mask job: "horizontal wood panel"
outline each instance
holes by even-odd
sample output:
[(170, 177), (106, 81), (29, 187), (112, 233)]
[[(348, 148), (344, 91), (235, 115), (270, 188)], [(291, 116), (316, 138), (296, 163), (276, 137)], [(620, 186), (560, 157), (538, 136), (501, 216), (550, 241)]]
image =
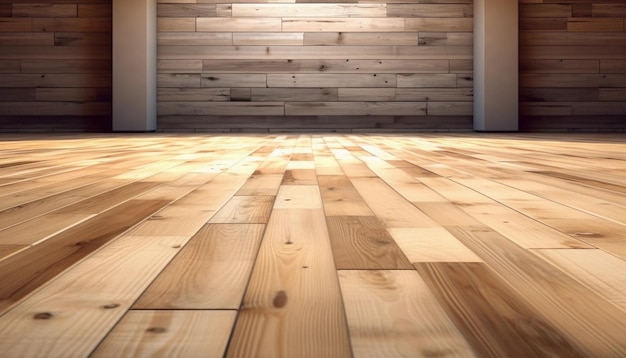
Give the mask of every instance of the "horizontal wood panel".
[[(402, 59), (418, 59), (439, 60), (443, 58), (454, 59), (472, 59), (472, 46), (417, 46), (413, 47), (405, 46), (291, 46), (160, 46), (158, 50), (160, 59), (309, 59), (313, 58), (340, 59), (346, 60), (351, 58), (368, 59), (385, 59), (389, 60)], [(618, 52), (616, 49), (609, 52)]]
[(406, 17), (429, 18), (450, 18), (473, 17), (473, 6), (469, 4), (410, 4), (387, 4), (387, 15), (393, 17)]
[(270, 33), (255, 32), (251, 33), (233, 33), (233, 45), (304, 45), (304, 33), (289, 33), (285, 32), (277, 33)]
[(78, 8), (77, 4), (24, 4), (14, 3), (12, 7), (12, 17), (38, 17), (53, 18), (55, 17), (64, 18), (78, 17)]
[[(522, 128), (537, 128), (574, 130), (578, 128), (600, 128), (607, 123), (607, 129), (614, 127), (611, 120), (598, 120), (598, 116), (623, 116), (623, 108), (618, 102), (625, 97), (620, 97), (626, 85), (622, 76), (625, 72), (619, 64), (625, 60), (626, 49), (623, 45), (626, 39), (624, 7), (616, 1), (572, 1), (558, 2), (528, 2), (520, 4), (520, 105)], [(563, 118), (571, 118), (571, 123), (566, 123)], [(601, 90), (604, 95), (600, 98)]]
[(291, 102), (285, 104), (285, 115), (306, 115), (330, 115), (334, 116), (349, 115), (395, 115), (399, 116), (406, 115), (426, 115), (426, 104), (417, 102), (300, 102)]
[[(170, 46), (183, 45), (203, 45), (224, 46), (233, 45), (233, 33), (209, 32), (210, 33), (202, 32), (185, 32), (188, 31), (193, 31), (196, 27), (186, 23), (181, 23), (180, 28), (185, 30), (179, 31), (170, 30), (169, 32), (159, 32), (157, 36), (158, 45), (163, 46), (172, 45)], [(167, 25), (167, 23), (162, 23), (162, 27), (174, 25)]]
[[(196, 31), (201, 32), (210, 32), (215, 31), (224, 32), (242, 32), (263, 31), (270, 32), (275, 31), (279, 32), (282, 30), (281, 25), (281, 20), (278, 18), (252, 18), (248, 19), (238, 18), (198, 18), (196, 21)], [(290, 31), (287, 28), (283, 30)]]
[(53, 18), (33, 18), (32, 23), (33, 31), (54, 32), (111, 32), (112, 20), (109, 18), (65, 18), (61, 19)]
[(201, 76), (201, 81), (200, 83), (201, 87), (229, 87), (231, 88), (242, 87), (246, 88), (251, 87), (268, 87), (268, 79), (266, 74), (251, 73), (245, 74), (219, 74), (203, 73)]
[(415, 46), (418, 42), (418, 33), (414, 32), (378, 32), (374, 33), (346, 32), (308, 32), (304, 34), (304, 45), (311, 46), (350, 45), (357, 45), (402, 46)]
[(273, 73), (388, 73), (396, 74), (402, 71), (416, 73), (448, 73), (450, 70), (450, 61), (446, 60), (392, 60), (366, 60), (360, 59), (336, 60), (330, 59), (308, 60), (307, 59), (267, 60), (262, 59), (256, 60), (238, 60), (232, 59), (228, 60), (202, 60), (204, 72), (239, 72), (252, 67), (260, 72)]
[[(446, 1), (434, 3), (409, 3), (402, 1), (369, 2), (347, 1), (236, 1), (225, 3), (217, 1), (161, 0), (158, 4), (158, 69), (159, 102), (164, 102), (159, 115), (168, 118), (220, 116), (226, 115), (225, 102), (230, 103), (237, 115), (254, 115), (250, 111), (258, 102), (263, 112), (268, 110), (267, 103), (283, 106), (282, 115), (289, 116), (285, 111), (292, 102), (298, 117), (311, 116), (310, 107), (300, 108), (302, 104), (322, 103), (328, 104), (320, 115), (338, 115), (329, 112), (331, 107), (347, 114), (346, 104), (369, 102), (373, 105), (358, 106), (358, 113), (381, 115), (380, 103), (399, 103), (389, 115), (428, 117), (425, 102), (436, 101), (431, 110), (439, 116), (466, 117), (472, 84), (472, 24), (473, 8), (470, 1)], [(277, 114), (276, 108), (255, 115)], [(191, 107), (187, 112), (181, 107), (188, 102)], [(429, 95), (419, 89), (433, 89)], [(405, 110), (415, 103), (410, 113)], [(191, 118), (188, 123), (198, 124)]]
[(322, 32), (396, 32), (406, 30), (404, 19), (386, 18), (308, 18), (286, 17), (282, 19), (282, 25), (283, 31)]
[(174, 101), (198, 101), (202, 102), (207, 101), (229, 101), (231, 90), (230, 88), (182, 88), (178, 87), (172, 88), (161, 87), (158, 90), (157, 96), (159, 101), (167, 102)]
[(188, 115), (192, 116), (197, 115), (260, 115), (280, 116), (284, 115), (284, 104), (281, 102), (263, 102), (257, 103), (235, 102), (162, 102), (158, 104), (158, 113), (160, 116), (183, 115)]
[(55, 37), (54, 33), (41, 33), (19, 32), (0, 32), (0, 46), (53, 46), (55, 43)]
[(337, 88), (251, 88), (251, 101), (256, 102), (262, 102), (283, 101), (290, 102), (294, 101), (301, 102), (324, 102), (337, 101), (339, 92)]
[(14, 131), (19, 130), (106, 131), (111, 129), (111, 78), (112, 6), (111, 1), (96, 0), (56, 1), (45, 1), (5, 0), (0, 3), (0, 73), (4, 73), (0, 81), (0, 100), (3, 104), (0, 109), (0, 130)]
[(343, 3), (333, 4), (316, 3), (283, 4), (240, 4), (236, 3), (232, 5), (232, 17), (323, 17), (327, 18), (340, 17), (368, 17), (383, 18), (387, 16), (387, 8), (386, 4), (347, 4)]
[(267, 74), (267, 86), (270, 87), (384, 87), (396, 87), (396, 76), (392, 74)]
[(87, 116), (91, 115), (98, 116), (111, 114), (111, 107), (110, 103), (87, 102), (85, 103), (65, 102), (61, 101), (49, 102), (40, 101), (36, 102), (23, 102), (13, 101), (9, 103), (3, 103), (0, 109), (0, 115), (13, 115), (36, 116), (42, 113), (52, 116), (59, 116), (63, 115), (72, 116)]

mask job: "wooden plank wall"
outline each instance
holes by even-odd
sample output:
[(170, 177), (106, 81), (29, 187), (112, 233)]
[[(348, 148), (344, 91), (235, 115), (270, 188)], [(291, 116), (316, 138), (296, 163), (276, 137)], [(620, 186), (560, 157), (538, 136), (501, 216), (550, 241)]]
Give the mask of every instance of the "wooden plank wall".
[(520, 129), (528, 131), (624, 131), (626, 127), (626, 3), (622, 0), (565, 0), (561, 1), (541, 0), (520, 0)]
[(324, 130), (470, 130), (472, 126), (472, 84), (473, 0), (390, 1), (324, 0), (158, 0), (158, 92), (159, 130), (241, 131)]
[(111, 0), (35, 0), (31, 1), (17, 0), (0, 0), (0, 131), (106, 131), (111, 129)]

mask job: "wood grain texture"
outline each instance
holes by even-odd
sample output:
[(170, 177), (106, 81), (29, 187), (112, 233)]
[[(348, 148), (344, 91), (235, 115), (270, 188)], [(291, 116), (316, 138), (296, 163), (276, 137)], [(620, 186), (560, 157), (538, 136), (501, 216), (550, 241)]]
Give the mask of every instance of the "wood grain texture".
[(417, 208), (406, 201), (390, 187), (378, 178), (352, 178), (351, 180), (357, 190), (375, 214), (384, 221), (387, 227), (437, 227), (436, 223)]
[(563, 250), (547, 249), (545, 250), (534, 250), (537, 254), (588, 286), (614, 304), (624, 309), (626, 306), (626, 282), (623, 273), (626, 269), (624, 261), (601, 250)]
[[(623, 48), (620, 55), (600, 48), (617, 48), (626, 35), (626, 28), (624, 24), (623, 9), (615, 3), (600, 4), (590, 1), (565, 1), (558, 4), (540, 1), (540, 2), (520, 4), (520, 65), (521, 91), (525, 96), (520, 103), (521, 115), (520, 127), (524, 130), (530, 129), (534, 130), (577, 129), (597, 130), (603, 127), (611, 127), (623, 131), (624, 123), (603, 124), (586, 116), (595, 114), (618, 118), (624, 114), (624, 109), (609, 103), (596, 103), (598, 99), (589, 97), (576, 100), (575, 93), (589, 88), (597, 91), (601, 88), (606, 87), (611, 78), (623, 72), (618, 68), (606, 67), (603, 72), (607, 81), (594, 77), (601, 69), (601, 61), (623, 61)], [(624, 89), (624, 81), (613, 86)], [(543, 95), (547, 89), (551, 91), (550, 98)], [(562, 121), (559, 117), (566, 118), (567, 122)]]
[(1, 301), (1, 308), (5, 309), (41, 285), (122, 233), (166, 205), (167, 201), (157, 200), (131, 200), (108, 211), (104, 214), (82, 222), (27, 249), (11, 256), (0, 262), (2, 289), (0, 293)]
[(624, 357), (623, 330), (626, 320), (624, 284), (624, 229), (626, 140), (620, 134), (440, 133), (267, 133), (261, 134), (204, 133), (94, 134), (0, 134), (0, 290), (5, 290), (0, 319), (0, 356), (17, 357), (158, 356), (160, 351), (169, 356), (383, 356), (483, 356)]
[(0, 317), (0, 331), (5, 338), (0, 343), (3, 354), (11, 356), (48, 357), (87, 356), (123, 315), (141, 292), (163, 268), (166, 264), (178, 251), (175, 247), (179, 247), (189, 238), (179, 237), (137, 237), (127, 236), (102, 250), (88, 261), (84, 261), (72, 270), (35, 294), (30, 296), (20, 305)]
[(263, 196), (258, 195), (254, 196), (235, 196), (218, 211), (209, 221), (211, 223), (239, 223), (243, 224), (250, 223), (267, 223), (274, 201), (274, 196)]
[[(288, 123), (290, 117), (301, 117), (306, 126), (316, 130), (333, 130), (346, 128), (347, 116), (388, 116), (395, 129), (413, 128), (421, 119), (427, 127), (425, 116), (439, 116), (436, 126), (446, 127), (450, 125), (441, 120), (445, 117), (457, 119), (471, 115), (471, 94), (458, 94), (462, 88), (471, 88), (472, 24), (473, 11), (470, 3), (448, 3), (410, 4), (397, 1), (360, 2), (314, 1), (238, 1), (220, 4), (215, 1), (191, 2), (168, 1), (159, 3), (159, 72), (159, 89), (219, 88), (230, 92), (216, 97), (196, 97), (185, 100), (180, 91), (175, 97), (160, 97), (159, 112), (159, 127), (165, 130), (197, 129), (238, 131), (249, 127), (266, 130), (280, 130), (284, 126), (274, 124), (277, 120)], [(365, 119), (355, 121), (351, 128), (361, 129), (381, 127)], [(239, 115), (237, 122), (227, 120), (218, 124), (217, 116)], [(259, 121), (255, 115), (272, 116), (276, 121)], [(437, 88), (427, 93), (419, 93), (419, 88)], [(302, 123), (295, 123), (287, 128), (303, 128)], [(202, 61), (202, 70), (198, 71), (197, 62)], [(337, 117), (327, 121), (319, 116)], [(457, 66), (463, 59), (469, 64)], [(400, 117), (410, 117), (414, 120), (404, 120)], [(431, 93), (443, 91), (440, 96)], [(460, 70), (465, 75), (457, 77)]]
[(423, 280), (415, 271), (397, 270), (374, 270), (370, 271), (338, 271), (344, 301), (354, 357), (401, 356), (427, 357), (432, 356), (461, 357), (472, 357), (476, 355), (446, 314)]
[[(525, 305), (523, 301), (516, 298), (511, 288), (503, 285), (498, 277), (492, 273), (482, 263), (419, 263), (415, 265), (420, 274), (445, 306), (450, 315), (467, 337), (471, 337), (470, 344), (480, 356), (489, 357), (538, 356), (565, 354), (572, 357), (585, 356), (574, 343), (562, 335), (541, 316)], [(536, 340), (541, 336), (541, 341)]]
[(288, 209), (276, 207), (271, 216), (252, 275), (228, 351), (227, 357), (235, 357), (251, 355), (281, 357), (313, 357), (328, 356), (345, 357), (350, 356), (348, 336), (339, 287), (322, 209)]
[[(42, 131), (59, 130), (84, 131), (110, 131), (111, 123), (105, 119), (111, 112), (111, 9), (111, 5), (74, 2), (43, 2), (4, 1), (0, 6), (0, 37), (2, 57), (12, 57), (11, 61), (0, 64), (0, 72), (15, 75), (8, 80), (15, 80), (16, 87), (23, 86), (34, 91), (42, 87), (47, 87), (46, 95), (11, 98), (2, 106), (0, 127), (3, 131), (30, 130)], [(64, 93), (59, 96), (51, 95), (55, 90)], [(28, 75), (39, 77), (42, 81), (36, 81)], [(11, 66), (14, 60), (18, 67)]]
[(175, 259), (145, 292), (133, 307), (137, 309), (239, 309), (265, 225), (245, 224), (208, 224), (199, 231), (181, 251)]
[(328, 228), (335, 264), (338, 270), (358, 270), (381, 269), (385, 270), (400, 269), (412, 269), (409, 261), (389, 233), (385, 230), (384, 226), (376, 217), (342, 216), (328, 216), (327, 220)]
[[(508, 281), (515, 282), (517, 292), (523, 299), (531, 304), (538, 312), (549, 320), (574, 344), (579, 347), (577, 350), (587, 356), (602, 355), (609, 357), (618, 357), (626, 351), (620, 332), (626, 321), (626, 313), (615, 306), (608, 304), (597, 294), (544, 261), (537, 258), (533, 254), (522, 250), (497, 233), (481, 228), (450, 228), (449, 230), (460, 240), (493, 267), (501, 277)], [(579, 297), (575, 300), (568, 300), (567, 297)], [(589, 322), (603, 322), (599, 325)]]
[(412, 263), (429, 262), (480, 262), (482, 261), (476, 254), (461, 243), (450, 233), (442, 227), (438, 228), (388, 228), (389, 232), (401, 250)]
[(222, 357), (225, 351), (229, 335), (236, 317), (236, 311), (167, 311), (163, 310), (155, 311), (144, 310), (140, 311), (130, 311), (99, 346), (92, 356), (97, 357), (152, 357), (157, 356), (180, 357)]

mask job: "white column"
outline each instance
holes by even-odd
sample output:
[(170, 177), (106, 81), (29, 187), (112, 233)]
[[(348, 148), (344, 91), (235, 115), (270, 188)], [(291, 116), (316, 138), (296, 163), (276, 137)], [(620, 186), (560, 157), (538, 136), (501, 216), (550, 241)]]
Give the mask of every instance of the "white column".
[(518, 25), (518, 0), (474, 0), (474, 129), (478, 131), (517, 131), (519, 122), (518, 38), (519, 34)]
[(113, 130), (135, 132), (154, 131), (156, 127), (157, 86), (156, 77), (156, 64), (157, 50), (156, 37), (157, 33), (156, 24), (156, 0), (113, 0)]

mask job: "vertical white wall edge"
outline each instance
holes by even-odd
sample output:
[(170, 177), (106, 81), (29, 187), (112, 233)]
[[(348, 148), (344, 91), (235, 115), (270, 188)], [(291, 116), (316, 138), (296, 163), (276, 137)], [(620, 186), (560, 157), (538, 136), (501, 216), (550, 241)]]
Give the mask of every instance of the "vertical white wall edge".
[(157, 102), (157, 55), (156, 0), (113, 0), (113, 121), (113, 131), (142, 132), (156, 130)]
[(474, 131), (517, 131), (519, 127), (519, 53), (518, 0), (474, 0)]

